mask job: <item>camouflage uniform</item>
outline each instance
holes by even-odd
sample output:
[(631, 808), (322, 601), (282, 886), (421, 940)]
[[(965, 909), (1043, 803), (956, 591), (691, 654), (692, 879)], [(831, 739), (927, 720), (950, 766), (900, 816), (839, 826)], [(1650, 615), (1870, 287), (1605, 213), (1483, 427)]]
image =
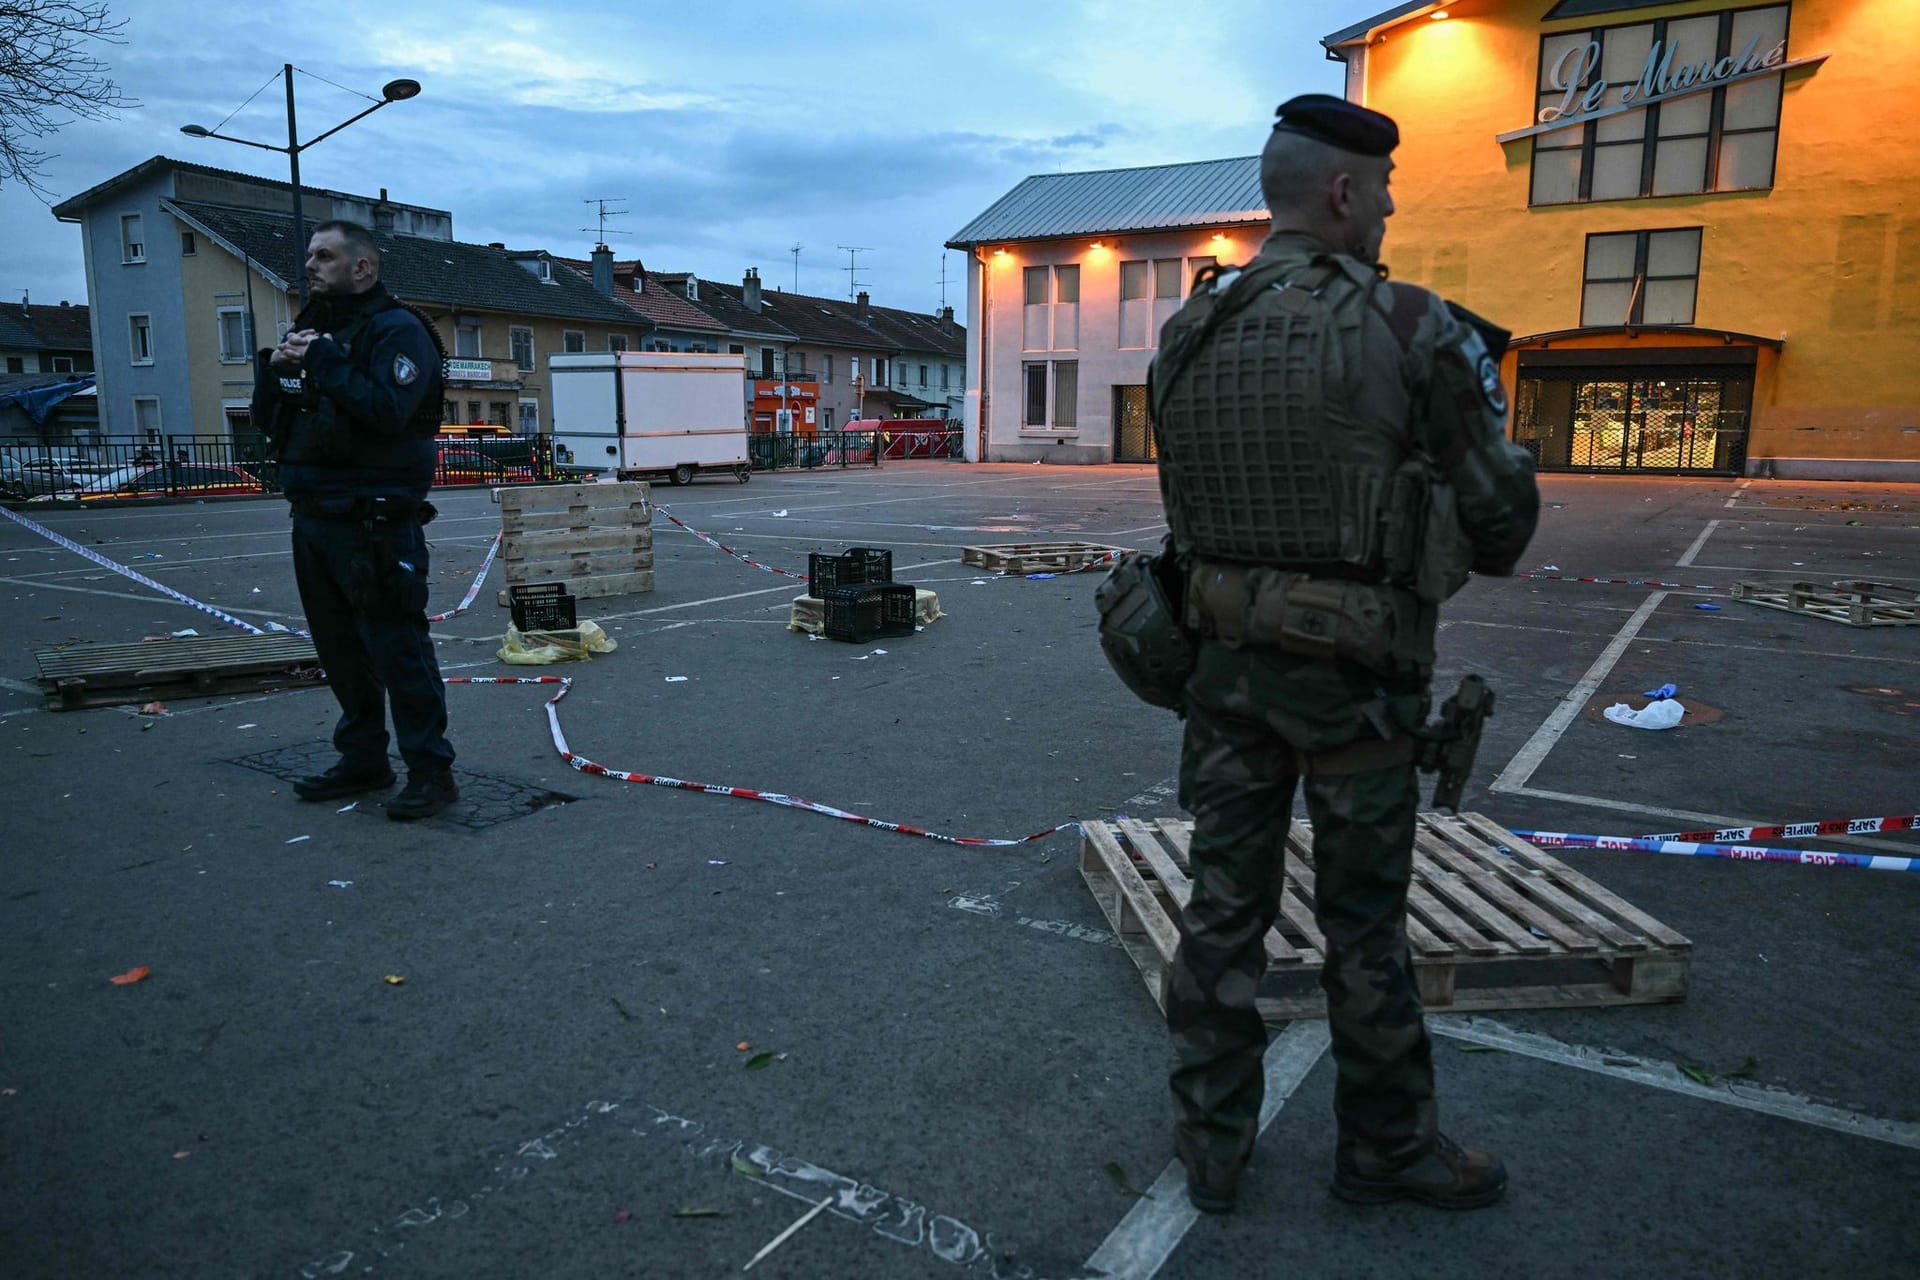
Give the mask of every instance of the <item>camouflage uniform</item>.
[[(1361, 1169), (1398, 1168), (1433, 1147), (1437, 1130), (1430, 1045), (1411, 968), (1405, 920), (1418, 792), (1407, 732), (1425, 721), (1438, 608), (1407, 590), (1370, 584), (1392, 616), (1394, 661), (1365, 665), (1348, 657), (1293, 653), (1241, 631), (1238, 610), (1258, 615), (1262, 584), (1287, 568), (1215, 563), (1189, 553), (1187, 616), (1201, 630), (1197, 666), (1186, 687), (1180, 799), (1195, 819), (1191, 850), (1193, 888), (1169, 981), (1167, 1012), (1178, 1061), (1170, 1079), (1177, 1109), (1176, 1146), (1196, 1182), (1231, 1190), (1253, 1148), (1262, 1098), (1265, 1028), (1254, 1001), (1265, 964), (1262, 937), (1276, 918), (1296, 782), (1302, 781), (1313, 829), (1316, 915), (1327, 946), (1322, 978), (1338, 1075), (1335, 1098), (1340, 1158)], [(1479, 572), (1510, 573), (1533, 530), (1539, 504), (1529, 457), (1505, 438), (1505, 399), (1470, 328), (1426, 290), (1382, 281), (1366, 266), (1294, 231), (1270, 236), (1254, 264), (1281, 263), (1291, 276), (1317, 267), (1336, 323), (1332, 344), (1353, 402), (1340, 405), (1342, 430), (1366, 429), (1424, 450), (1452, 492), (1466, 560)], [(1222, 387), (1232, 320), (1196, 357), (1186, 409), (1175, 395), (1156, 419), (1164, 451), (1174, 451), (1209, 387)], [(1177, 537), (1181, 482), (1163, 458), (1162, 482)], [(1439, 364), (1464, 359), (1471, 374), (1437, 377)], [(1207, 594), (1229, 578), (1239, 585), (1237, 597)]]

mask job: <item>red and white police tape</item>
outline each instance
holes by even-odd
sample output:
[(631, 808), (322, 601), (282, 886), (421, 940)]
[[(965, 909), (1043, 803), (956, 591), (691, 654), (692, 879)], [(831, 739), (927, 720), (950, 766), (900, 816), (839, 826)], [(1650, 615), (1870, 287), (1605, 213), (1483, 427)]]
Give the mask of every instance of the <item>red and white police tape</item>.
[(1632, 851), (1750, 861), (1782, 862), (1821, 866), (1836, 866), (1887, 871), (1920, 872), (1920, 857), (1893, 857), (1810, 850), (1769, 848), (1765, 847), (1534, 831), (1516, 829), (1514, 834), (1543, 847), (1584, 848), (1607, 851)]
[(539, 685), (546, 684), (561, 686), (544, 704), (554, 747), (568, 766), (582, 773), (628, 782), (752, 800), (810, 812), (879, 829), (969, 847), (1010, 847), (1038, 841), (1080, 825), (1074, 819), (1020, 838), (960, 837), (870, 817), (794, 796), (727, 785), (695, 782), (658, 775), (612, 769), (572, 752), (558, 720), (557, 705), (572, 688), (573, 678), (564, 676), (530, 677), (445, 677), (447, 684)]
[(1689, 584), (1661, 581), (1578, 576), (1538, 573), (1516, 573), (1509, 576), (1518, 579), (1524, 579), (1612, 585), (1630, 585), (1683, 590), (1728, 591), (1727, 587), (1708, 584)]
[(445, 612), (428, 616), (429, 623), (444, 621), (466, 611), (473, 603), (502, 545), (503, 534), (496, 532), (480, 568), (473, 581), (459, 603), (453, 608)]
[(804, 581), (809, 581), (809, 576), (758, 562), (722, 543), (708, 534), (693, 528), (674, 516), (663, 506), (655, 506), (654, 510), (665, 517), (676, 526), (726, 554), (750, 566), (763, 571)]
[(1920, 815), (1873, 816), (1784, 824), (1771, 824), (1697, 831), (1647, 834), (1636, 838), (1651, 841), (1712, 842), (1724, 843), (1751, 840), (1787, 839), (1868, 834), (1920, 830)]

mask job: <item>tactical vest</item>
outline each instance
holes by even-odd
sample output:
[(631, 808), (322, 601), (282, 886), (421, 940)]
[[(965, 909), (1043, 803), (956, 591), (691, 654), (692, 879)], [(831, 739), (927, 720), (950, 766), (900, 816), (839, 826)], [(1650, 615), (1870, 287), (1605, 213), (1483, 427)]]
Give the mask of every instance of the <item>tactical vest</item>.
[(1381, 277), (1357, 261), (1322, 254), (1305, 263), (1258, 260), (1244, 271), (1217, 268), (1202, 274), (1189, 301), (1166, 325), (1154, 369), (1153, 409), (1169, 526), (1182, 553), (1206, 559), (1280, 568), (1320, 578), (1409, 583), (1416, 576), (1433, 472), (1418, 456), (1403, 406), (1382, 402), (1362, 385), (1390, 370), (1398, 383), (1398, 351), (1366, 349), (1367, 314)]
[[(280, 373), (281, 418), (289, 424), (280, 458), (285, 463), (405, 471), (420, 463), (420, 441), (438, 435), (443, 409), (441, 394), (425, 395), (409, 424), (411, 431), (400, 437), (359, 430), (350, 420), (343, 424), (335, 406), (313, 386), (304, 368), (297, 374)], [(433, 325), (418, 310), (388, 294), (379, 304), (366, 307), (330, 333), (331, 340), (358, 370), (371, 376), (363, 354), (355, 355), (364, 332), (376, 316), (396, 308), (407, 311), (422, 323), (439, 357), (434, 371), (444, 389), (447, 353)], [(295, 329), (313, 327), (305, 310), (294, 322)]]

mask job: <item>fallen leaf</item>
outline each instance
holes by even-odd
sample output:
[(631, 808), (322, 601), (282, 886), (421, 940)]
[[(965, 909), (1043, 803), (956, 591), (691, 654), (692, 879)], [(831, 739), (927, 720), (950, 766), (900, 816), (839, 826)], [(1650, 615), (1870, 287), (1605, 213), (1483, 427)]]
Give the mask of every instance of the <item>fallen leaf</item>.
[(746, 1176), (759, 1178), (765, 1176), (763, 1171), (736, 1153), (730, 1156), (729, 1164), (733, 1170)]
[(1153, 1198), (1150, 1194), (1139, 1190), (1131, 1186), (1123, 1166), (1115, 1161), (1108, 1161), (1103, 1168), (1119, 1193), (1138, 1198)]
[(635, 1017), (617, 996), (610, 997), (615, 1007), (624, 1019), (631, 1020)]
[(744, 1065), (743, 1070), (759, 1070), (771, 1065), (779, 1055), (769, 1052), (763, 1052), (753, 1056)]
[(146, 966), (138, 966), (124, 973), (110, 977), (109, 982), (115, 985), (130, 985), (145, 980), (150, 974), (150, 968)]
[(696, 1207), (676, 1209), (671, 1216), (677, 1218), (716, 1218), (725, 1216), (724, 1212), (715, 1208)]
[(1748, 1056), (1739, 1067), (1725, 1073), (1727, 1079), (1748, 1079), (1754, 1077), (1757, 1073), (1760, 1065), (1756, 1057)]
[(407, 980), (403, 975), (389, 974), (384, 977), (384, 983), (395, 986), (404, 985)]
[(1691, 1064), (1683, 1064), (1679, 1067), (1683, 1074), (1696, 1083), (1705, 1086), (1710, 1086), (1715, 1082), (1713, 1074), (1705, 1068)]

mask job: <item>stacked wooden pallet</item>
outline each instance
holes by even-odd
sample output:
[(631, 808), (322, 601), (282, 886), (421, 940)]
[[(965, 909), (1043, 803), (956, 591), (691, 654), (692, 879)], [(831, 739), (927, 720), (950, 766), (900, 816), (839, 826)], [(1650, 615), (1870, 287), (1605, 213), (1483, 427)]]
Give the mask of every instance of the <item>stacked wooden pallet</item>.
[[(1689, 940), (1548, 854), (1477, 814), (1419, 815), (1413, 881), (1409, 896), (1408, 934), (1419, 992), (1428, 1009), (1441, 1012), (1676, 1002), (1686, 995), (1691, 947)], [(1082, 875), (1160, 1007), (1165, 1008), (1168, 971), (1179, 941), (1175, 918), (1191, 895), (1189, 848), (1191, 824), (1180, 820), (1083, 822)], [(1285, 855), (1286, 879), (1278, 920), (1263, 940), (1269, 967), (1256, 1005), (1264, 1017), (1276, 1020), (1324, 1016), (1324, 996), (1316, 984), (1326, 945), (1314, 917), (1312, 827), (1294, 822)]]
[[(654, 584), (649, 486), (642, 482), (527, 486), (494, 490), (494, 498), (501, 507), (503, 541), (501, 559), (507, 586), (557, 581), (574, 597), (593, 597), (652, 591)], [(510, 605), (509, 589), (498, 593), (499, 605)]]

